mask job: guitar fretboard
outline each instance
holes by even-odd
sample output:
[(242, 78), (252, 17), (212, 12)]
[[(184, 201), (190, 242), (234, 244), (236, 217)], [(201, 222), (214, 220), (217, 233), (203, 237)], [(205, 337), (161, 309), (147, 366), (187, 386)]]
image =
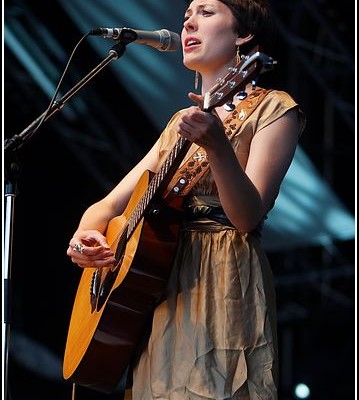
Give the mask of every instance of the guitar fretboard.
[(131, 216), (128, 220), (127, 234), (127, 238), (129, 238), (140, 221), (143, 217), (149, 206), (154, 198), (158, 198), (163, 193), (171, 179), (184, 157), (192, 143), (181, 136), (178, 140), (163, 163), (158, 173), (155, 174), (149, 184), (148, 187), (135, 208)]

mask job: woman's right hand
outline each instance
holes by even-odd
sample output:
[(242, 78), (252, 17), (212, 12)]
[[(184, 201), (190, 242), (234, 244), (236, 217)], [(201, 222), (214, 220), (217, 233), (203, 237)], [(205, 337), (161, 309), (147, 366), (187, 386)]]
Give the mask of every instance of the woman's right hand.
[(96, 230), (84, 230), (80, 231), (76, 231), (69, 243), (69, 246), (67, 250), (67, 255), (71, 257), (71, 261), (83, 268), (90, 268), (109, 267), (115, 263), (114, 253), (110, 248), (105, 236)]

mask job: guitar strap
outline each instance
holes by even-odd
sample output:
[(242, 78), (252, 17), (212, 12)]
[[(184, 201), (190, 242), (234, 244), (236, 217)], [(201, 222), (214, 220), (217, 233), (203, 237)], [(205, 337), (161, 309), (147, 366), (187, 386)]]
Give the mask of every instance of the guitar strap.
[[(187, 158), (174, 175), (167, 189), (166, 197), (171, 196), (186, 195), (204, 174), (208, 171), (209, 167), (206, 151), (198, 145), (189, 158)], [(239, 130), (243, 123), (256, 108), (264, 98), (266, 94), (270, 91), (262, 88), (258, 88), (253, 91), (243, 100), (239, 104), (224, 121), (225, 131), (230, 141)]]

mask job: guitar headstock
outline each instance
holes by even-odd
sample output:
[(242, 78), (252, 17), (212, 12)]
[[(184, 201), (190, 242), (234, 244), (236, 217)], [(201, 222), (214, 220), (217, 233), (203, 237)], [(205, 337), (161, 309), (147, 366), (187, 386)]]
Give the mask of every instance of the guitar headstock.
[(270, 57), (260, 51), (259, 46), (255, 46), (248, 54), (239, 61), (234, 67), (230, 68), (228, 73), (223, 78), (219, 79), (217, 83), (209, 92), (205, 93), (203, 104), (201, 108), (205, 111), (210, 111), (214, 108), (224, 104), (235, 95), (234, 94), (244, 89), (247, 83), (251, 81), (256, 81), (260, 73), (273, 69), (275, 63), (277, 62)]

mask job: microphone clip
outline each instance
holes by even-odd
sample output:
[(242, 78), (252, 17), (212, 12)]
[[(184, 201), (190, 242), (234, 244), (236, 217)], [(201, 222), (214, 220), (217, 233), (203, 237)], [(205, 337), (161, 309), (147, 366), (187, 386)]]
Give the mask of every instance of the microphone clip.
[(121, 43), (128, 44), (133, 42), (137, 40), (138, 36), (135, 30), (129, 28), (123, 27), (125, 28), (105, 28), (107, 29), (100, 28), (94, 29), (90, 31), (91, 35), (107, 37), (111, 37), (113, 40), (117, 40)]
[(124, 28), (119, 29), (118, 32), (117, 37), (115, 36), (113, 37), (115, 41), (116, 40), (120, 41), (121, 43), (128, 44), (135, 41), (138, 37), (137, 33), (132, 29), (124, 27)]

